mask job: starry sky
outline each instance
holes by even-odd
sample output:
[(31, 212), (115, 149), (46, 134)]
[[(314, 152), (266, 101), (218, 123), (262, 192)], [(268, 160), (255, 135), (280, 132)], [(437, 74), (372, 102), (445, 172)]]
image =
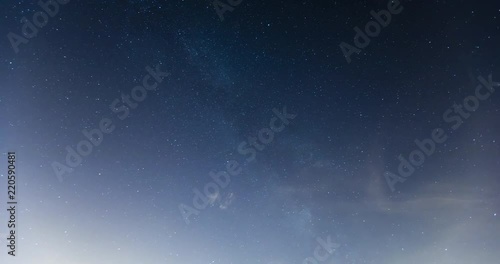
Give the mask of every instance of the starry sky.
[[(492, 92), (464, 117), (454, 112), (448, 116), (463, 120), (456, 130), (442, 115), (476, 94), (476, 87), (492, 76), (493, 84), (500, 82), (500, 3), (496, 1), (401, 1), (402, 12), (392, 15), (390, 23), (348, 62), (339, 45), (344, 42), (354, 46), (355, 27), (363, 28), (372, 18), (370, 11), (388, 10), (387, 0), (331, 1), (217, 1), (163, 1), (157, 0), (59, 1), (59, 8), (31, 38), (23, 37), (23, 21), (33, 22), (33, 14), (44, 10), (36, 1), (1, 1), (0, 6), (0, 112), (0, 171), (0, 207), (1, 263), (78, 264), (98, 263), (151, 264), (287, 264), (318, 263), (331, 264), (468, 263), (497, 264), (500, 257), (500, 201), (498, 172), (500, 168), (500, 94)], [(7, 225), (7, 151), (17, 151), (18, 236), (16, 258), (6, 254)], [(415, 140), (431, 139), (436, 128), (442, 128), (447, 138), (403, 181), (390, 185), (386, 175), (398, 175), (399, 155), (407, 159), (417, 147)], [(93, 139), (102, 141), (74, 166), (67, 165), (68, 147), (76, 151), (78, 143), (87, 140), (83, 132), (99, 128), (103, 119), (112, 121), (113, 131)], [(315, 250), (327, 237), (337, 245), (325, 260), (314, 259)], [(149, 84), (157, 83), (139, 103), (127, 96), (144, 83), (145, 76), (149, 76)], [(212, 176), (231, 167), (233, 173), (223, 188)], [(27, 40), (12, 47), (9, 32)], [(215, 7), (228, 9), (220, 17)], [(210, 194), (196, 196), (208, 188)], [(194, 205), (193, 197), (204, 206)]]

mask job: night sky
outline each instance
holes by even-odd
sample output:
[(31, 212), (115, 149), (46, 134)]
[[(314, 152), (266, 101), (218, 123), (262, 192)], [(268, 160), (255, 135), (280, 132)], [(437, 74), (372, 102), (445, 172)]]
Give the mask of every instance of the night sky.
[[(35, 1), (2, 1), (0, 5), (0, 152), (0, 263), (129, 264), (308, 264), (422, 264), (499, 264), (500, 255), (500, 64), (500, 1), (435, 0), (390, 2), (386, 0), (342, 1), (292, 1), (206, 0), (172, 1), (138, 0), (93, 1), (58, 0), (45, 9)], [(7, 254), (7, 154), (10, 150), (17, 153), (17, 245), (15, 258)], [(381, 27), (371, 13), (391, 15), (390, 21)], [(364, 33), (367, 22), (381, 32)]]

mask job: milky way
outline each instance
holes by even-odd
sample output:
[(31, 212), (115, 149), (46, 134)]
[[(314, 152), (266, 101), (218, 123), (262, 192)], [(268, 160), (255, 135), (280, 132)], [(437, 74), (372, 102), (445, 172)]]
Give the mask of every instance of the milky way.
[[(298, 263), (359, 264), (434, 263), (439, 264), (498, 264), (500, 240), (500, 204), (498, 172), (500, 168), (500, 65), (500, 3), (496, 1), (334, 1), (312, 2), (226, 0), (202, 1), (117, 0), (112, 1), (41, 0), (0, 3), (2, 41), (0, 45), (0, 146), (1, 154), (0, 179), (0, 263), (81, 264), (85, 263), (286, 264)], [(16, 257), (8, 246), (10, 236), (7, 186), (8, 182), (8, 152), (16, 152)]]

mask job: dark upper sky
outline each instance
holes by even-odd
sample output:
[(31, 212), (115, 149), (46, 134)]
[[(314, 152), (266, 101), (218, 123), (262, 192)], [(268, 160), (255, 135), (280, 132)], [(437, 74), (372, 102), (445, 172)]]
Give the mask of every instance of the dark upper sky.
[[(5, 161), (7, 151), (16, 151), (18, 163), (18, 256), (9, 256), (4, 244), (0, 263), (144, 263), (291, 264), (295, 263), (358, 264), (434, 263), (438, 264), (499, 263), (500, 205), (498, 172), (500, 168), (500, 96), (497, 85), (500, 80), (500, 4), (496, 1), (401, 1), (399, 5), (383, 0), (359, 1), (219, 1), (217, 7), (229, 9), (219, 17), (212, 1), (79, 1), (59, 2), (57, 10), (52, 4), (32, 25), (34, 14), (44, 10), (36, 1), (3, 1), (0, 5), (0, 31), (4, 36), (0, 42), (0, 150)], [(380, 31), (361, 47), (355, 43), (356, 27), (364, 32), (366, 23), (375, 23), (370, 11), (386, 15), (388, 6), (400, 9)], [(320, 240), (337, 244), (323, 259), (314, 256)], [(2, 161), (0, 203), (6, 207), (6, 162)], [(4, 239), (8, 231), (6, 210), (1, 209), (0, 233)], [(346, 60), (340, 44), (355, 51)], [(157, 85), (156, 89), (146, 89), (146, 85)]]

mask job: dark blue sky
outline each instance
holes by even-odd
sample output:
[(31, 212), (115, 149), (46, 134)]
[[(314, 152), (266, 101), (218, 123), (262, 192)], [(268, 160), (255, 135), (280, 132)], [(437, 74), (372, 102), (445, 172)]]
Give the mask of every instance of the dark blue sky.
[[(495, 1), (400, 1), (401, 9), (359, 53), (352, 53), (349, 64), (339, 46), (343, 41), (355, 48), (355, 26), (364, 30), (367, 23), (374, 20), (369, 11), (388, 10), (388, 1), (242, 1), (220, 19), (211, 1), (73, 1), (61, 5), (35, 36), (23, 36), (23, 16), (32, 23), (34, 14), (44, 9), (34, 1), (0, 2), (0, 31), (4, 36), (0, 42), (0, 149), (5, 160), (7, 151), (16, 151), (18, 163), (18, 256), (10, 257), (4, 245), (0, 255), (1, 263), (186, 263), (251, 264), (334, 263), (357, 264), (432, 263), (497, 263), (500, 231), (498, 180), (500, 150), (500, 95), (496, 84), (500, 81), (499, 50), (500, 4)], [(82, 131), (102, 130), (102, 119), (114, 131), (93, 133), (98, 144), (77, 147), (80, 142), (89, 141)], [(403, 179), (400, 170), (400, 154), (416, 170)], [(426, 152), (414, 140), (425, 141), (430, 152), (418, 167), (415, 151)], [(2, 161), (0, 177), (2, 191), (7, 183), (6, 167)], [(441, 127), (443, 142), (428, 141)], [(336, 243), (331, 253), (319, 241)], [(405, 182), (389, 183), (385, 176), (392, 175)], [(80, 157), (66, 160), (69, 147)], [(18, 51), (11, 45), (12, 33), (17, 35)], [(5, 238), (8, 225), (0, 224), (0, 234)], [(7, 216), (2, 208), (1, 223), (7, 222)], [(7, 193), (0, 195), (0, 204), (5, 204)], [(215, 179), (209, 174), (228, 171)], [(314, 254), (318, 246), (325, 259)], [(92, 148), (86, 156), (77, 152)], [(146, 90), (144, 83), (158, 87)]]

